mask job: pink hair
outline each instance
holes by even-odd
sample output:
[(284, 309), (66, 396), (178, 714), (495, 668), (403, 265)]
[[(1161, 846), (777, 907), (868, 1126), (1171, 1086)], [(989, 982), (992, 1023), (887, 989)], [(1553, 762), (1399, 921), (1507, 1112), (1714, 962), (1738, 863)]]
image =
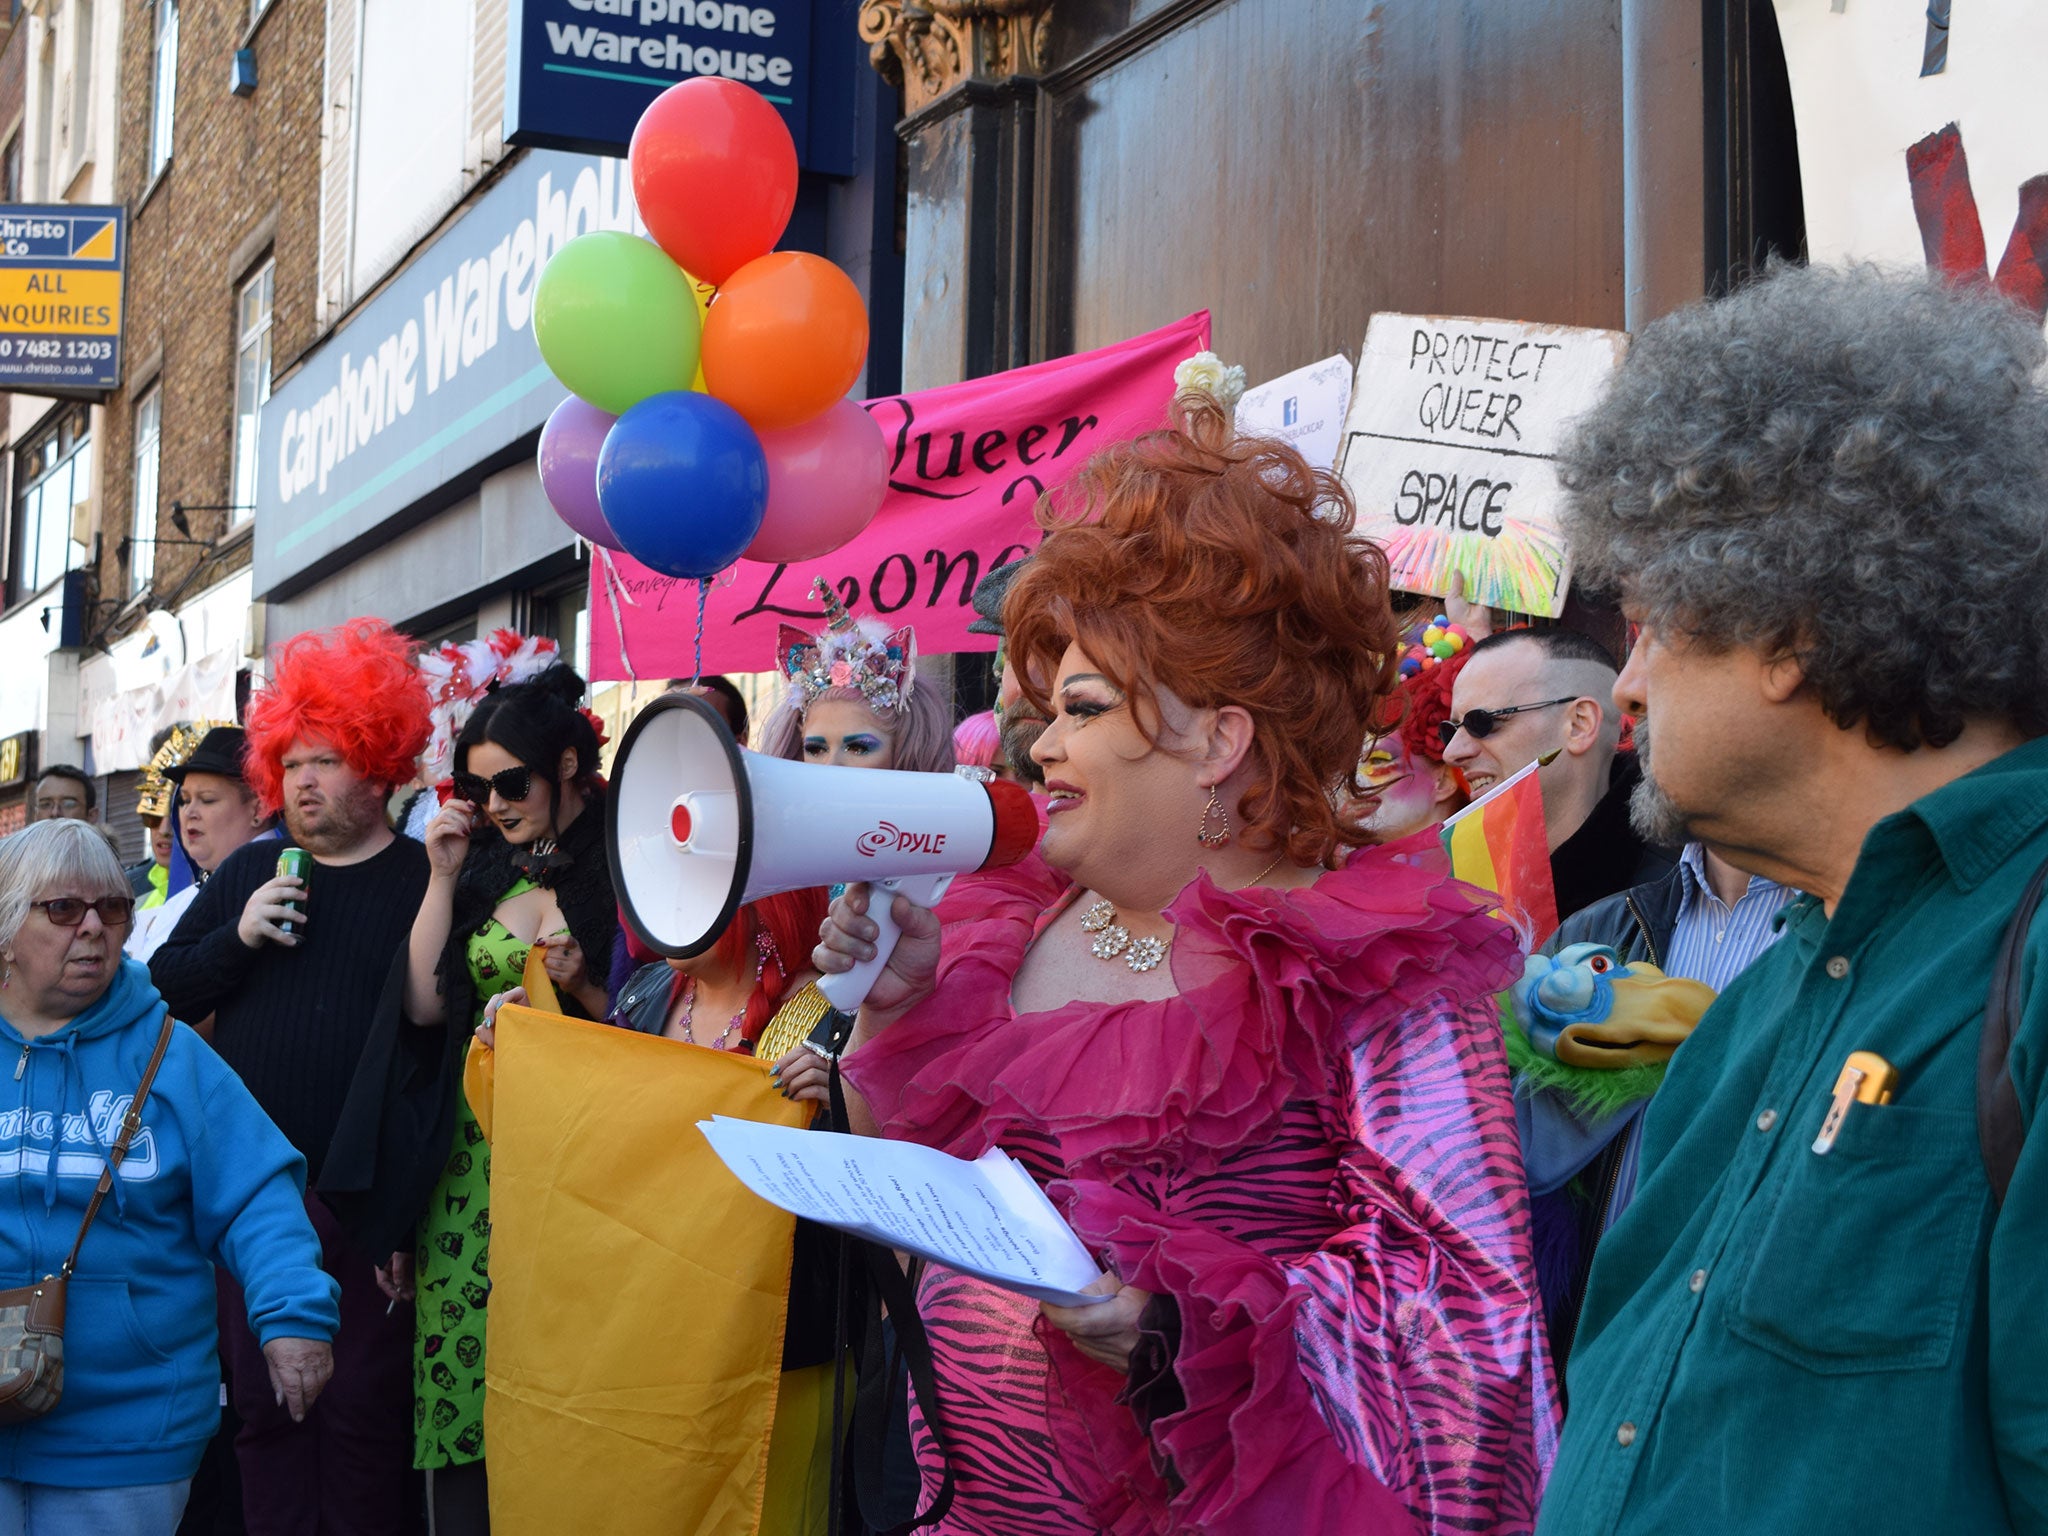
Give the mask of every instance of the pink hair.
[(954, 730), (953, 739), (956, 756), (961, 765), (987, 768), (996, 764), (1000, 746), (1000, 730), (992, 710), (986, 710), (967, 717)]
[(430, 698), (414, 662), (415, 642), (380, 619), (358, 616), (329, 631), (294, 636), (275, 655), (271, 683), (249, 699), (246, 722), (244, 776), (267, 814), (281, 809), (283, 755), (296, 739), (317, 739), (335, 747), (354, 770), (370, 781), (392, 786), (409, 780), (431, 731)]

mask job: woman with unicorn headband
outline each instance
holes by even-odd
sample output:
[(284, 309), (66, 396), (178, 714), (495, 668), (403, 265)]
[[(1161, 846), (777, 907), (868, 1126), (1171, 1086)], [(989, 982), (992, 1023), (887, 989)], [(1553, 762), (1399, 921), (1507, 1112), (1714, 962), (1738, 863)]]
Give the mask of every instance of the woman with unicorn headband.
[(778, 634), (777, 663), (789, 685), (787, 695), (762, 726), (761, 751), (794, 761), (927, 772), (951, 772), (956, 765), (948, 706), (935, 687), (918, 685), (915, 633), (908, 625), (889, 631), (874, 619), (855, 620), (821, 578), (812, 589), (826, 612), (827, 627), (814, 635), (785, 624)]

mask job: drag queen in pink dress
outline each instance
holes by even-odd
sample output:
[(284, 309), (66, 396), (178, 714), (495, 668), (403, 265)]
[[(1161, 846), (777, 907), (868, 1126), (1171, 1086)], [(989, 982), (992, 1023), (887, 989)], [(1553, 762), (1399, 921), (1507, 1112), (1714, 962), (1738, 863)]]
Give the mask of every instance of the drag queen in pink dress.
[[(997, 1143), (1026, 1163), (1109, 1273), (1096, 1307), (1047, 1308), (938, 1267), (927, 1269), (918, 1295), (938, 1367), (941, 1433), (956, 1495), (937, 1531), (988, 1536), (1209, 1532), (1224, 1536), (1518, 1532), (1531, 1529), (1556, 1430), (1495, 994), (1520, 974), (1517, 942), (1479, 894), (1449, 879), (1432, 838), (1372, 849), (1342, 786), (1391, 677), (1397, 645), (1382, 554), (1352, 541), (1346, 494), (1282, 444), (1236, 438), (1214, 407), (1184, 396), (1173, 428), (1099, 457), (1042, 519), (1047, 537), (1004, 604), (1010, 655), (1052, 722), (1036, 748), (1051, 799), (1042, 853), (1015, 869), (960, 881), (935, 915), (897, 901), (904, 937), (863, 1012), (846, 1065), (856, 1123), (970, 1157)], [(854, 887), (828, 918), (817, 963), (836, 971), (869, 951), (865, 887)], [(939, 1485), (940, 1441), (921, 1412), (913, 1427), (928, 1496)]]

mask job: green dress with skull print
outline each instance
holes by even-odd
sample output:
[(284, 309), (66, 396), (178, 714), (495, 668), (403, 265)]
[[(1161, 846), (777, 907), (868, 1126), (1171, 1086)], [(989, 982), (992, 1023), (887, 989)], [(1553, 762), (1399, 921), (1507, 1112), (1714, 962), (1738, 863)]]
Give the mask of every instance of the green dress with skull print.
[[(417, 1315), (414, 1356), (415, 1467), (429, 1470), (483, 1460), (484, 1355), (489, 1284), (489, 1145), (459, 1088), (457, 1124), (449, 1155), (420, 1226), (415, 1275)], [(493, 918), (468, 940), (466, 954), (477, 1005), (472, 1027), (481, 1021), (482, 1007), (493, 995), (518, 984), (530, 947)], [(536, 887), (523, 878), (501, 896), (500, 904)]]

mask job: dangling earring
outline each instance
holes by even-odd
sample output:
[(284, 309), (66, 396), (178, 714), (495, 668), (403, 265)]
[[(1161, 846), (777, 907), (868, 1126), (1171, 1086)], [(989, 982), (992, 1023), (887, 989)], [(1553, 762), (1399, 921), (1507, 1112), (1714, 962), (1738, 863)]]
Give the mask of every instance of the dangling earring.
[[(1197, 828), (1197, 841), (1205, 847), (1216, 850), (1228, 845), (1231, 839), (1231, 831), (1229, 817), (1219, 798), (1216, 788), (1212, 785)], [(1212, 816), (1217, 819), (1218, 825), (1212, 829), (1210, 823)]]
[(12, 966), (10, 957), (5, 962), (4, 971), (0, 971), (0, 990), (6, 990), (11, 984), (11, 974)]

